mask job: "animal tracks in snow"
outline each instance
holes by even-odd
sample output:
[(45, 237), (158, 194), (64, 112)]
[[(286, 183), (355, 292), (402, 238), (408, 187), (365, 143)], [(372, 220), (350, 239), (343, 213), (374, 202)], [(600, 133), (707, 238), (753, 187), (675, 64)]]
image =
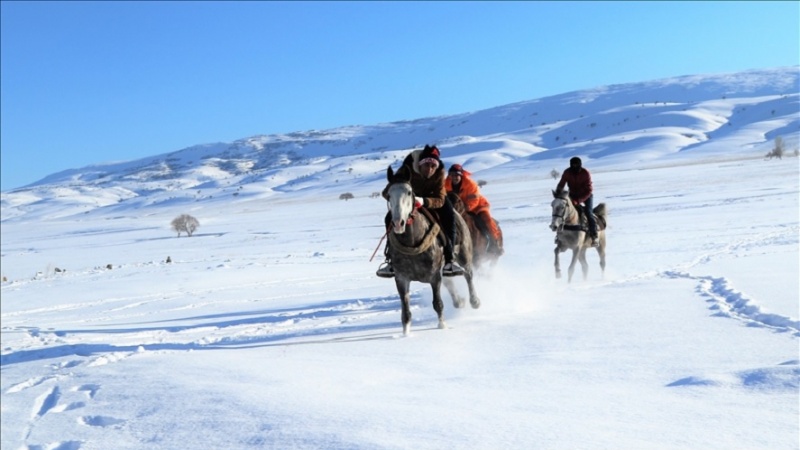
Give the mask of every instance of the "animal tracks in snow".
[(61, 395), (59, 387), (55, 386), (48, 392), (41, 396), (37, 400), (37, 405), (34, 409), (35, 412), (34, 417), (40, 417), (46, 414), (55, 407)]
[(666, 271), (661, 275), (671, 278), (680, 278), (696, 280), (698, 284), (695, 290), (711, 304), (710, 309), (715, 310), (717, 316), (734, 318), (744, 321), (750, 326), (768, 327), (783, 332), (791, 332), (796, 336), (800, 336), (800, 321), (777, 314), (766, 313), (753, 301), (740, 292), (729, 286), (728, 280), (724, 277), (694, 276), (686, 272), (678, 271)]
[[(78, 412), (82, 409), (88, 407), (101, 387), (96, 384), (89, 384), (77, 385), (63, 391), (60, 383), (49, 387), (34, 399), (31, 410), (31, 414), (25, 435), (26, 442), (31, 438), (33, 429), (38, 426), (49, 426), (40, 423), (44, 418), (53, 414), (62, 414), (74, 411)], [(95, 415), (83, 414), (74, 419), (79, 425), (91, 427), (114, 427), (124, 425), (128, 420), (104, 415)], [(63, 440), (43, 445), (37, 444), (28, 444), (26, 449), (71, 450), (81, 449), (82, 441), (78, 440)], [(14, 394), (40, 386), (46, 382), (59, 378), (54, 376), (33, 380), (13, 386), (6, 391), (7, 394)]]
[[(20, 418), (23, 422), (25, 449), (77, 450), (88, 444), (89, 429), (125, 430), (130, 418), (104, 414), (103, 405), (94, 403), (102, 388), (98, 383), (75, 383), (91, 375), (92, 371), (147, 351), (183, 351), (210, 348), (268, 345), (317, 344), (384, 339), (392, 339), (398, 327), (398, 300), (391, 294), (385, 297), (361, 298), (327, 301), (295, 308), (277, 308), (178, 318), (167, 322), (139, 323), (112, 328), (104, 327), (68, 330), (36, 329), (35, 335), (37, 347), (2, 354), (2, 366), (13, 366), (18, 363), (53, 359), (45, 365), (51, 373), (22, 381), (5, 388), (4, 393), (29, 408), (29, 416)], [(412, 302), (415, 310), (420, 309), (421, 293), (412, 293)], [(52, 439), (53, 428), (66, 430), (57, 442)], [(423, 326), (433, 316), (432, 312), (417, 318)], [(38, 341), (51, 336), (60, 336), (61, 341)], [(50, 441), (42, 444), (41, 436), (48, 436)], [(147, 343), (147, 338), (160, 341)]]

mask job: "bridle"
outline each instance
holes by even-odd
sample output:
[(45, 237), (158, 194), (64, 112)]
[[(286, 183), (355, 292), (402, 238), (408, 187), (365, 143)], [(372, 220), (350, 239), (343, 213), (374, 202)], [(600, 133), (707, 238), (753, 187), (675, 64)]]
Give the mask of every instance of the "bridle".
[[(559, 225), (555, 231), (559, 232), (564, 230), (565, 226), (567, 226), (568, 216), (570, 209), (569, 205), (571, 201), (567, 198), (558, 197), (555, 199), (563, 202), (563, 207), (560, 214), (551, 214), (554, 219), (558, 218), (562, 219)], [(573, 227), (576, 225), (569, 225), (569, 227)], [(577, 213), (577, 211), (574, 212)]]
[[(426, 230), (424, 235), (420, 241), (411, 245), (406, 244), (400, 241), (396, 234), (387, 228), (387, 234), (392, 247), (401, 253), (408, 255), (417, 255), (425, 251), (433, 245), (440, 231), (440, 225), (435, 221), (430, 219), (430, 227)], [(417, 214), (418, 206), (412, 204), (412, 208), (404, 219), (406, 230), (409, 230)], [(409, 182), (396, 182), (408, 185), (409, 191), (413, 194)], [(386, 203), (391, 211), (391, 200)]]
[[(415, 218), (417, 213), (417, 208), (412, 205), (411, 209), (407, 216), (401, 219), (405, 221), (406, 226), (413, 224)], [(412, 191), (410, 182), (399, 181), (392, 184), (403, 184), (408, 186), (409, 190), (413, 195), (413, 189)], [(392, 210), (391, 199), (391, 195), (387, 202), (387, 207), (390, 211)], [(387, 233), (390, 231), (387, 227)]]

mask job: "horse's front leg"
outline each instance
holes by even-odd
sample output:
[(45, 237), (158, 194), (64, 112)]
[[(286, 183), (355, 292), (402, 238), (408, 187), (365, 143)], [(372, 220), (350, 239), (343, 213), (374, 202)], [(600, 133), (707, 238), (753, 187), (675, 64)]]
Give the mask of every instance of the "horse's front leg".
[(557, 279), (561, 279), (561, 273), (559, 257), (561, 250), (559, 245), (557, 245), (554, 250), (555, 260), (554, 264), (555, 268), (555, 275)]
[(409, 292), (410, 282), (409, 280), (402, 280), (396, 276), (395, 279), (397, 289), (401, 302), (401, 321), (404, 335), (408, 335), (410, 332), (411, 316), (412, 316), (410, 308), (410, 296)]
[(433, 293), (433, 307), (437, 314), (438, 318), (438, 329), (445, 329), (446, 327), (443, 317), (443, 312), (444, 308), (440, 290), (441, 290), (441, 277), (436, 277), (436, 279), (430, 283)]

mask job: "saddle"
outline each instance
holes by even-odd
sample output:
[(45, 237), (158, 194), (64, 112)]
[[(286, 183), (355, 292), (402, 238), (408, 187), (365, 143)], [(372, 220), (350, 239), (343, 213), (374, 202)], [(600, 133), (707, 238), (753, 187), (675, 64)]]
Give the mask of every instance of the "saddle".
[[(579, 216), (580, 227), (582, 231), (588, 231), (588, 218), (586, 217), (585, 210), (586, 209), (584, 204), (581, 204), (581, 208), (577, 208)], [(595, 219), (597, 226), (597, 231), (603, 231), (606, 227), (606, 221), (602, 217), (592, 213)]]

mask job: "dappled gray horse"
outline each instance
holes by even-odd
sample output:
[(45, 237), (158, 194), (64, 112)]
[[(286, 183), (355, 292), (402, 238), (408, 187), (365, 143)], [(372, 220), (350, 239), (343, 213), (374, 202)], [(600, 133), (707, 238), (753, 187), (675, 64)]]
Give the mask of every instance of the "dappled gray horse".
[[(551, 203), (552, 211), (551, 230), (556, 231), (555, 264), (556, 279), (561, 277), (559, 254), (569, 249), (572, 249), (572, 258), (568, 270), (568, 282), (571, 282), (576, 262), (580, 260), (584, 281), (588, 276), (588, 264), (586, 260), (586, 249), (591, 248), (591, 239), (585, 231), (585, 223), (581, 224), (579, 212), (570, 199), (566, 190), (559, 193), (553, 191), (554, 198)], [(593, 211), (597, 219), (598, 241), (597, 251), (600, 257), (600, 265), (603, 275), (606, 263), (605, 256), (606, 239), (605, 230), (607, 222), (606, 216), (607, 212), (605, 203), (599, 203)]]
[[(440, 329), (446, 328), (443, 316), (443, 304), (440, 292), (441, 285), (444, 278), (445, 285), (453, 300), (454, 307), (463, 307), (464, 299), (459, 295), (451, 279), (442, 277), (442, 269), (444, 261), (443, 246), (440, 240), (439, 225), (433, 221), (425, 214), (418, 212), (414, 205), (415, 198), (410, 182), (410, 173), (401, 170), (395, 175), (390, 165), (386, 174), (390, 185), (388, 189), (388, 205), (391, 217), (391, 225), (388, 231), (389, 244), (389, 253), (395, 273), (395, 283), (401, 300), (403, 333), (407, 335), (410, 331), (411, 318), (409, 289), (411, 280), (430, 284), (433, 294), (433, 307), (438, 316)], [(478, 309), (480, 301), (473, 287), (472, 250), (469, 232), (461, 216), (455, 213), (458, 239), (455, 247), (455, 259), (464, 269), (464, 277), (468, 286), (471, 306)]]

